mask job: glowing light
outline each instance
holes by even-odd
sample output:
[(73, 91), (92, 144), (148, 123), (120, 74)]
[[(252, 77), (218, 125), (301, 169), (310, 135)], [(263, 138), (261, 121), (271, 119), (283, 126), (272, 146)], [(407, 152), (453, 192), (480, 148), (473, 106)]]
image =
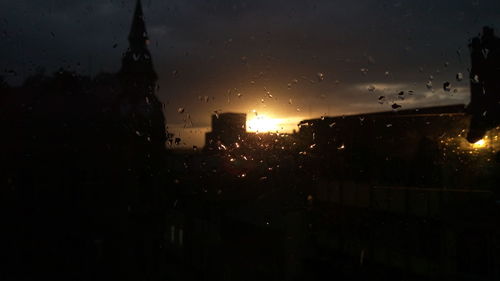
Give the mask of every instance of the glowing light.
[(475, 148), (482, 148), (486, 146), (486, 142), (485, 139), (482, 139), (476, 142), (472, 145), (474, 149)]
[(247, 131), (254, 132), (274, 132), (280, 130), (280, 126), (281, 120), (279, 119), (270, 118), (264, 115), (259, 115), (254, 118), (247, 121)]

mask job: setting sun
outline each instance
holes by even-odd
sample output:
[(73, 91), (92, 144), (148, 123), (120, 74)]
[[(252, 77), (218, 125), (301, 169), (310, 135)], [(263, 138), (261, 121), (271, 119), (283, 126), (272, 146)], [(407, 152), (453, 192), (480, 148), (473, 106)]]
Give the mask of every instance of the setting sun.
[(486, 146), (486, 142), (484, 138), (478, 141), (473, 144), (473, 148), (482, 148)]
[(277, 131), (281, 129), (280, 124), (281, 126), (281, 122), (280, 119), (271, 118), (264, 115), (259, 115), (252, 119), (247, 121), (247, 131), (252, 132), (273, 132)]

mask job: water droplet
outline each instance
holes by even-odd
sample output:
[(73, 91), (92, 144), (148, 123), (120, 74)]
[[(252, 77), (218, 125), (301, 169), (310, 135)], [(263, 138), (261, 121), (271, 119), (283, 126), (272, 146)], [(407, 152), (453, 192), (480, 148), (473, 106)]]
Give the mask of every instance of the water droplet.
[(487, 59), (489, 54), (490, 50), (486, 48), (484, 48), (483, 50), (482, 48), (482, 53), (484, 58)]
[(456, 80), (458, 81), (462, 81), (464, 77), (462, 73), (460, 72), (456, 74)]
[(426, 84), (427, 89), (430, 89), (428, 90), (432, 89), (433, 85), (432, 81), (429, 80)]
[(181, 107), (179, 108), (178, 108), (177, 112), (181, 114), (184, 113), (185, 109)]
[(373, 85), (369, 85), (367, 88), (368, 91), (370, 92), (374, 92), (376, 89), (377, 88)]
[(393, 107), (391, 108), (395, 110), (402, 107), (402, 106), (396, 103), (394, 103), (390, 106)]
[(273, 96), (270, 92), (265, 86), (264, 89), (264, 90), (267, 96), (267, 97), (272, 99), (273, 97)]
[(380, 104), (383, 104), (385, 99), (385, 96), (379, 96), (378, 101)]
[(318, 82), (320, 82), (324, 80), (324, 74), (320, 72), (319, 72), (316, 74)]
[(443, 85), (443, 90), (449, 92), (451, 89), (451, 83), (449, 82), (444, 82)]

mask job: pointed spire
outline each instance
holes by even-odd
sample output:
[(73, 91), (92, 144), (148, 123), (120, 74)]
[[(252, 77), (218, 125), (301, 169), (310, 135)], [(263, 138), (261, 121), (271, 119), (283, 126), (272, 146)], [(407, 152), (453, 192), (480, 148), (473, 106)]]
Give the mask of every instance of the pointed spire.
[(130, 33), (128, 38), (131, 48), (146, 48), (147, 43), (148, 41), (148, 37), (144, 20), (142, 5), (140, 0), (137, 0), (134, 15)]
[(156, 81), (157, 77), (156, 73), (155, 73), (150, 53), (147, 47), (148, 39), (141, 1), (137, 0), (129, 36), (128, 38), (129, 42), (129, 47), (122, 59), (122, 64), (121, 73), (125, 75), (130, 75), (124, 80), (130, 80), (145, 79), (144, 82), (153, 83)]

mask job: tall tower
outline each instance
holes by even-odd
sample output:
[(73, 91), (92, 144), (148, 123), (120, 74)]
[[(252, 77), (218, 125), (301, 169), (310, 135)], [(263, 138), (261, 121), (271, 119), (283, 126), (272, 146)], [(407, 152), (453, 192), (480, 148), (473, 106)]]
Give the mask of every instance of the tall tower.
[(147, 47), (149, 42), (145, 24), (142, 6), (140, 0), (137, 0), (131, 28), (128, 38), (129, 43), (129, 47), (122, 57), (122, 66), (120, 73), (126, 81), (132, 82), (132, 86), (149, 86), (154, 87), (150, 90), (153, 92), (157, 79), (157, 75), (154, 69), (150, 52)]
[(165, 124), (162, 104), (155, 94), (157, 79), (158, 78), (153, 66), (152, 58), (147, 46), (149, 41), (146, 29), (141, 1), (137, 0), (131, 28), (128, 38), (129, 46), (122, 58), (122, 66), (118, 74), (122, 88), (122, 94), (120, 98), (120, 110), (129, 130), (129, 134), (134, 135), (138, 144), (156, 149), (163, 150), (166, 139)]

